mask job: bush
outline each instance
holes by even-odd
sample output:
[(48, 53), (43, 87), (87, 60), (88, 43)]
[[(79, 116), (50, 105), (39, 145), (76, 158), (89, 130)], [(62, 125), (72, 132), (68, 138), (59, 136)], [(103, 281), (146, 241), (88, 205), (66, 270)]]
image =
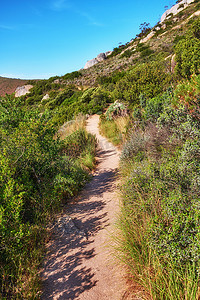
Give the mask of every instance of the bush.
[(147, 98), (150, 98), (156, 96), (161, 93), (162, 93), (165, 88), (170, 84), (171, 79), (171, 75), (166, 73), (164, 70), (164, 66), (160, 63), (154, 62), (149, 63), (145, 63), (135, 67), (132, 69), (119, 81), (116, 84), (115, 90), (113, 92), (113, 98), (118, 101), (127, 102), (132, 106), (133, 106), (139, 103), (139, 97), (141, 93), (145, 93)]
[[(199, 208), (199, 192), (200, 174), (199, 170), (200, 156), (200, 136), (199, 119), (190, 113), (189, 104), (194, 103), (198, 93), (199, 85), (197, 80), (198, 76), (194, 76), (193, 81), (184, 83), (173, 92), (169, 91), (153, 99), (148, 99), (143, 94), (140, 98), (141, 111), (140, 116), (141, 127), (133, 127), (128, 140), (124, 146), (121, 157), (121, 171), (125, 180), (122, 189), (123, 196), (122, 211), (120, 222), (120, 227), (122, 231), (122, 236), (119, 240), (119, 248), (123, 259), (128, 265), (136, 280), (141, 284), (153, 299), (194, 299), (198, 298), (200, 246), (199, 239), (199, 221), (200, 217)], [(182, 105), (187, 97), (187, 104), (186, 108)], [(174, 100), (177, 104), (175, 109), (173, 105)]]
[(74, 134), (73, 138), (68, 138), (72, 142), (76, 140), (77, 149), (73, 149), (73, 154), (64, 155), (64, 149), (68, 150), (69, 145), (67, 141), (61, 141), (55, 138), (55, 126), (53, 129), (52, 117), (49, 113), (45, 112), (41, 114), (37, 111), (27, 109), (22, 107), (20, 99), (16, 100), (9, 97), (0, 101), (0, 201), (0, 234), (1, 238), (0, 245), (0, 281), (1, 285), (0, 298), (11, 299), (37, 299), (39, 290), (39, 281), (38, 270), (44, 249), (43, 246), (46, 234), (45, 225), (48, 221), (50, 215), (59, 209), (61, 203), (64, 203), (82, 187), (89, 178), (84, 166), (83, 161), (80, 163), (79, 159), (87, 156), (94, 157), (95, 146), (96, 142), (94, 137), (83, 132), (79, 132)]
[(121, 58), (125, 58), (123, 57), (127, 58), (131, 57), (133, 55), (133, 51), (129, 49), (125, 51), (120, 57)]
[(63, 80), (73, 80), (82, 76), (82, 73), (79, 71), (73, 71), (75, 72), (68, 73), (63, 76), (62, 77)]
[(196, 20), (195, 20), (186, 34), (185, 38), (180, 40), (176, 46), (175, 49), (177, 65), (176, 66), (176, 73), (183, 77), (188, 78), (194, 73), (199, 75), (200, 63), (200, 20), (198, 19)]

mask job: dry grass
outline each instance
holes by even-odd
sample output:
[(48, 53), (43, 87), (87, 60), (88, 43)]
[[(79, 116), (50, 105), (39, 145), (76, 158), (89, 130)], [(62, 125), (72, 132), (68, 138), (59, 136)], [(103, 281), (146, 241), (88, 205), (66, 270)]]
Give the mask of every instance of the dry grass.
[(58, 131), (58, 136), (59, 136), (61, 140), (65, 139), (67, 136), (80, 129), (84, 129), (86, 124), (86, 116), (79, 114), (75, 119), (67, 122), (62, 125)]
[(124, 143), (128, 126), (130, 119), (129, 121), (129, 117), (118, 117), (113, 120), (107, 120), (104, 118), (102, 118), (99, 125), (100, 133), (103, 135), (111, 142), (116, 146), (120, 146)]

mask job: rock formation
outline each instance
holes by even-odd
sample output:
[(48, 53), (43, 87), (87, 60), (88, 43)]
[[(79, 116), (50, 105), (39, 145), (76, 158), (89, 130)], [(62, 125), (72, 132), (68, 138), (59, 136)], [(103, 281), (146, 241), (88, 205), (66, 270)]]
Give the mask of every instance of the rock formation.
[(30, 93), (30, 89), (34, 86), (32, 85), (23, 85), (25, 86), (18, 87), (15, 91), (15, 97), (20, 97), (27, 94), (28, 93)]
[(151, 31), (146, 37), (140, 40), (140, 43), (144, 43), (148, 41), (150, 39), (155, 35), (155, 32)]
[(181, 10), (185, 9), (190, 3), (194, 2), (194, 0), (183, 0), (173, 6), (169, 9), (165, 11), (166, 12), (162, 15), (161, 19), (161, 23), (165, 21), (169, 15), (173, 14), (174, 15), (178, 14)]
[(109, 51), (105, 53), (99, 53), (101, 54), (97, 55), (97, 57), (92, 59), (92, 60), (87, 61), (87, 62), (84, 67), (84, 69), (87, 69), (95, 65), (96, 64), (105, 60), (110, 53), (111, 55), (111, 51)]
[(50, 97), (48, 93), (44, 95), (42, 99), (42, 102), (44, 100), (48, 100)]

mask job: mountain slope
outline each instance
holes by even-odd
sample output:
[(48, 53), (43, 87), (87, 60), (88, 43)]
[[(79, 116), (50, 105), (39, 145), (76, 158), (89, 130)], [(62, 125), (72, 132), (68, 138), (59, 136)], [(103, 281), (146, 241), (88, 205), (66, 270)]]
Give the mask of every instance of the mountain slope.
[(4, 96), (6, 94), (10, 94), (14, 93), (17, 87), (22, 86), (28, 82), (28, 80), (14, 79), (10, 78), (0, 77), (0, 96)]

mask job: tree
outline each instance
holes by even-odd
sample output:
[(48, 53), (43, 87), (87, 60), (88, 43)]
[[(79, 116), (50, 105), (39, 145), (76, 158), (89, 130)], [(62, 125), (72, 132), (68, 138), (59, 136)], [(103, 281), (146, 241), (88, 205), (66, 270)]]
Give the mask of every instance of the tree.
[(140, 29), (140, 33), (136, 36), (139, 37), (143, 37), (144, 36), (151, 30), (150, 23), (149, 23), (143, 22), (145, 23), (141, 23), (139, 29)]

